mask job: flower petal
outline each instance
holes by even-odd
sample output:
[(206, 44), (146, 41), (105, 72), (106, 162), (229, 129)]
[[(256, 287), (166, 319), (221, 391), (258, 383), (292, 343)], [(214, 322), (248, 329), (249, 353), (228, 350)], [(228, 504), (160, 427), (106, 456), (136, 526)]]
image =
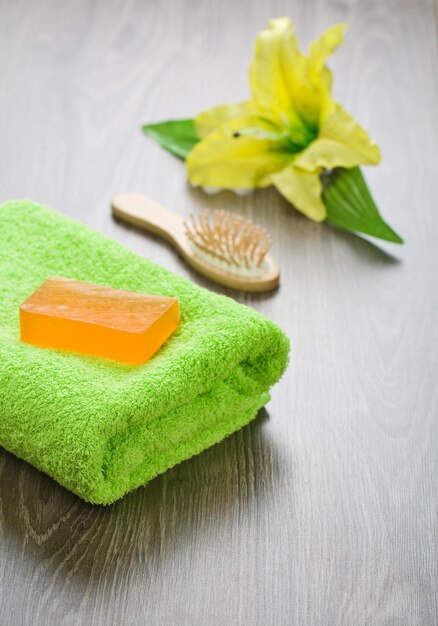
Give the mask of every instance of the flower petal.
[(351, 168), (361, 164), (377, 164), (380, 160), (380, 152), (378, 146), (370, 138), (364, 129), (338, 103), (334, 107), (322, 125), (317, 139), (308, 146), (294, 161), (297, 166), (309, 172), (316, 172), (322, 169), (332, 169), (336, 167), (342, 167)]
[(312, 77), (315, 81), (320, 80), (325, 87), (330, 90), (332, 79), (332, 75), (329, 69), (324, 65), (327, 59), (343, 41), (347, 26), (344, 22), (333, 26), (323, 33), (323, 35), (313, 42), (310, 47), (309, 66), (312, 72)]
[(282, 149), (278, 142), (268, 139), (260, 139), (245, 135), (239, 136), (238, 132), (239, 128), (246, 128), (253, 125), (253, 119), (234, 120), (208, 135), (197, 144), (188, 155), (186, 162), (188, 179), (193, 184), (209, 187), (249, 189), (271, 185), (270, 178), (271, 174), (279, 171), (292, 161), (293, 155)]
[(288, 167), (271, 177), (272, 182), (283, 196), (298, 210), (314, 221), (321, 221), (325, 219), (327, 214), (325, 206), (321, 198), (322, 190), (322, 184), (319, 175), (306, 172), (295, 167), (295, 164)]
[(289, 18), (280, 18), (269, 21), (267, 30), (260, 32), (256, 39), (253, 59), (250, 69), (250, 84), (254, 100), (262, 110), (269, 112), (273, 110), (286, 111), (290, 108), (291, 101), (285, 76), (286, 72), (293, 71), (293, 65), (301, 56), (293, 29), (292, 23)]
[(201, 138), (222, 126), (222, 125), (235, 118), (245, 118), (256, 114), (256, 109), (254, 104), (251, 100), (245, 102), (228, 105), (221, 105), (200, 113), (195, 119), (195, 124), (197, 133)]
[(299, 50), (292, 23), (289, 18), (279, 18), (269, 22), (267, 30), (261, 32), (256, 40), (253, 60), (250, 69), (250, 84), (254, 102), (261, 113), (283, 125), (288, 126), (292, 131), (305, 136), (307, 131), (313, 132), (318, 127), (321, 112), (330, 96), (330, 81), (321, 80), (321, 73), (327, 70), (321, 66), (324, 56), (330, 48), (329, 43), (336, 35), (330, 33), (324, 48), (324, 41), (319, 47), (315, 44), (314, 57), (305, 57)]

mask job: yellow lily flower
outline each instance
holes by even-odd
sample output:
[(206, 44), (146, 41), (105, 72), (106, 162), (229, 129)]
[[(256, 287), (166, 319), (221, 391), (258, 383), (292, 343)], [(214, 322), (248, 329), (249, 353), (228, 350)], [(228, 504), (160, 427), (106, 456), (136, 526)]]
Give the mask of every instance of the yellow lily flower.
[(233, 105), (223, 105), (202, 113), (195, 119), (196, 130), (201, 139), (190, 152), (186, 161), (188, 178), (193, 185), (232, 189), (252, 189), (274, 185), (287, 200), (308, 217), (316, 221), (325, 220), (326, 209), (321, 198), (322, 191), (321, 172), (337, 167), (351, 168), (363, 164), (377, 164), (380, 160), (379, 148), (369, 137), (365, 131), (331, 96), (332, 75), (325, 64), (327, 58), (342, 41), (346, 26), (342, 24), (333, 26), (311, 45), (308, 56), (300, 53), (290, 18), (278, 18), (270, 21), (267, 30), (260, 33), (256, 39), (254, 56), (250, 69), (250, 84), (253, 100)]

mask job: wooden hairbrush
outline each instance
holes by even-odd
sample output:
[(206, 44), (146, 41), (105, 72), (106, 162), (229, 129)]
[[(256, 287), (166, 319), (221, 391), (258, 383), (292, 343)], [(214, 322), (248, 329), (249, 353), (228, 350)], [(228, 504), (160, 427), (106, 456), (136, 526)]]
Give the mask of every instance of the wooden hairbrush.
[(279, 284), (279, 269), (277, 264), (268, 253), (272, 239), (267, 231), (242, 216), (221, 210), (206, 210), (190, 217), (187, 221), (141, 193), (122, 193), (112, 199), (112, 211), (114, 216), (164, 238), (174, 245), (184, 259), (194, 268), (209, 279), (228, 287), (250, 292), (262, 292), (274, 289)]

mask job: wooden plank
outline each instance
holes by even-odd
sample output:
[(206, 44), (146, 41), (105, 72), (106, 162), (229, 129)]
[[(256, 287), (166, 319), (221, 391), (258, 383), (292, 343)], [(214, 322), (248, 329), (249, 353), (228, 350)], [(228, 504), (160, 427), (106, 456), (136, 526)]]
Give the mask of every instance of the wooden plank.
[[(438, 195), (437, 6), (429, 0), (316, 1), (311, 0), (146, 2), (108, 0), (102, 3), (17, 0), (0, 3), (0, 133), (1, 141), (0, 200), (26, 196), (46, 203), (97, 228), (140, 253), (208, 287), (223, 291), (187, 268), (169, 246), (111, 219), (110, 197), (122, 191), (142, 191), (186, 217), (193, 207), (220, 207), (253, 216), (273, 233), (273, 254), (283, 270), (280, 291), (262, 296), (229, 294), (272, 317), (289, 333), (293, 347), (291, 366), (256, 422), (212, 449), (170, 471), (108, 509), (85, 504), (34, 469), (4, 451), (0, 453), (0, 623), (7, 625), (135, 624), (170, 625), (427, 625), (437, 624), (437, 438), (438, 296), (436, 270), (438, 259), (436, 205)], [(210, 105), (247, 98), (247, 73), (254, 37), (271, 16), (292, 15), (304, 44), (334, 22), (345, 20), (350, 25), (347, 40), (333, 60), (336, 96), (367, 128), (382, 147), (383, 164), (365, 174), (387, 220), (407, 239), (404, 248), (372, 244), (348, 234), (306, 221), (271, 189), (243, 198), (225, 193), (210, 198), (186, 185), (182, 164), (140, 135), (141, 123), (192, 114)]]

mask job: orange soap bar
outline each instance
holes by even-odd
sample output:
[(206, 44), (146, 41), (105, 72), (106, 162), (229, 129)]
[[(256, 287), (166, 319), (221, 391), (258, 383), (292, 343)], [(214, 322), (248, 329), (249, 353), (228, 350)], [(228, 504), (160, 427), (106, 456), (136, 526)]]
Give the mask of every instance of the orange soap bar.
[(78, 352), (83, 354), (99, 356), (131, 364), (141, 364), (147, 361), (176, 329), (179, 324), (179, 303), (176, 298), (163, 296), (149, 295), (101, 286), (60, 277), (50, 277), (20, 306), (21, 341), (42, 347)]

